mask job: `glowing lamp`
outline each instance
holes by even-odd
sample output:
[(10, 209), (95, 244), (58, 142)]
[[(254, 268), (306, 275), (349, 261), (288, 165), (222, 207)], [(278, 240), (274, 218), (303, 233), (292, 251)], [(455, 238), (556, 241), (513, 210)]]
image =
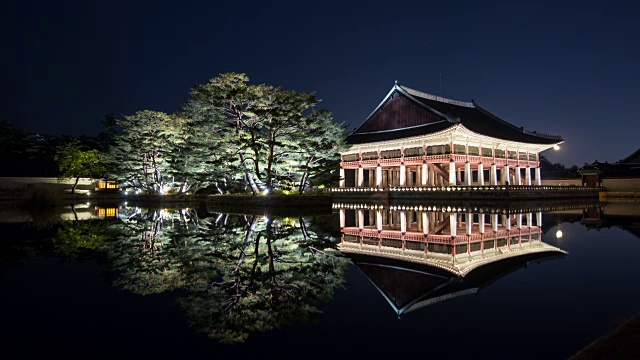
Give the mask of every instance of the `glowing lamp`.
[(557, 236), (555, 237), (559, 239), (562, 238), (563, 234), (563, 232), (559, 229), (558, 229), (555, 235)]
[(558, 150), (560, 149), (559, 145), (554, 145), (553, 149), (557, 151)]

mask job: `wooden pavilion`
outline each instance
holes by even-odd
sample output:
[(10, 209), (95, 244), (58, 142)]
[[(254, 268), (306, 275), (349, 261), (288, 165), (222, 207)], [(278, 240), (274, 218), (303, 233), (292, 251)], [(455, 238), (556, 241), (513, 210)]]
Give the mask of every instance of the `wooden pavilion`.
[(475, 101), (467, 102), (449, 99), (412, 89), (396, 82), (384, 99), (359, 127), (346, 139), (351, 148), (341, 154), (340, 173), (340, 188), (348, 187), (380, 189), (396, 187), (471, 185), (541, 185), (541, 178), (539, 153), (564, 142), (561, 137), (526, 130), (502, 119), (479, 106)]

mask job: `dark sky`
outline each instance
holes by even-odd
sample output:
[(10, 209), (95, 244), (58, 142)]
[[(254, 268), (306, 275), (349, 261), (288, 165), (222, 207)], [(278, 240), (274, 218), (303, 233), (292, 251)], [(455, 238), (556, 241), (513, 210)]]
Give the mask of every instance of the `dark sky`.
[(580, 165), (596, 160), (614, 162), (640, 148), (640, 7), (632, 1), (534, 1), (530, 2), (440, 1), (335, 2), (331, 1), (170, 1), (9, 1), (2, 15), (2, 65), (5, 74), (0, 120), (6, 120), (27, 131), (55, 135), (97, 135), (103, 114), (127, 115), (143, 109), (176, 112), (186, 100), (190, 88), (224, 72), (245, 72), (253, 83), (265, 83), (299, 91), (315, 91), (322, 108), (332, 109), (335, 119), (357, 127), (389, 92), (395, 80), (412, 88), (460, 100), (475, 99), (477, 103), (515, 125), (542, 132), (562, 135), (566, 141), (560, 151), (544, 151), (552, 161)]

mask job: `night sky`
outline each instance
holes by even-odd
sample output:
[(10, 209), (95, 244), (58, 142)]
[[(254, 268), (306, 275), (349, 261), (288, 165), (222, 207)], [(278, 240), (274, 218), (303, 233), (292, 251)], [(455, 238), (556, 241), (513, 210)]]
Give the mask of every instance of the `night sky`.
[(127, 115), (145, 109), (176, 113), (187, 99), (190, 88), (224, 72), (245, 72), (253, 83), (265, 83), (299, 91), (316, 91), (320, 107), (332, 110), (336, 120), (357, 126), (370, 114), (396, 81), (409, 87), (455, 99), (475, 102), (508, 121), (529, 130), (560, 135), (566, 140), (560, 151), (549, 150), (542, 153), (555, 162), (582, 166), (586, 161), (618, 161), (640, 147), (640, 68), (640, 10), (634, 2), (600, 1), (596, 2), (534, 1), (527, 3), (468, 1), (371, 1), (355, 3), (344, 1), (254, 1), (98, 1), (9, 1), (1, 16), (4, 77), (0, 121), (9, 121), (26, 131), (54, 135), (98, 135), (103, 114)]

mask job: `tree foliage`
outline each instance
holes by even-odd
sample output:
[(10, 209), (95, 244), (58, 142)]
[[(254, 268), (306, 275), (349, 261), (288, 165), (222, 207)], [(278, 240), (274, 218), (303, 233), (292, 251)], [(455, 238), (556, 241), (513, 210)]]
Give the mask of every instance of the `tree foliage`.
[(98, 178), (104, 175), (105, 169), (102, 156), (98, 150), (86, 150), (84, 146), (80, 144), (80, 140), (72, 139), (58, 146), (54, 159), (58, 164), (60, 171), (59, 180), (72, 179), (76, 178), (70, 193), (74, 193), (80, 178), (82, 177), (93, 178)]
[[(330, 110), (313, 111), (318, 102), (313, 92), (297, 92), (263, 84), (251, 85), (246, 74), (224, 73), (204, 84), (197, 84), (191, 90), (189, 100), (185, 106), (184, 113), (189, 117), (209, 124), (224, 135), (223, 146), (229, 162), (236, 164), (234, 174), (246, 182), (255, 194), (260, 190), (284, 189), (293, 190), (297, 183), (300, 191), (313, 180), (331, 180), (326, 175), (328, 167), (336, 164), (338, 153), (345, 145), (345, 124), (333, 122)], [(220, 113), (225, 114), (221, 119)]]

